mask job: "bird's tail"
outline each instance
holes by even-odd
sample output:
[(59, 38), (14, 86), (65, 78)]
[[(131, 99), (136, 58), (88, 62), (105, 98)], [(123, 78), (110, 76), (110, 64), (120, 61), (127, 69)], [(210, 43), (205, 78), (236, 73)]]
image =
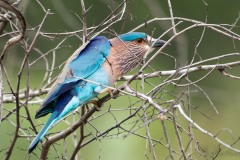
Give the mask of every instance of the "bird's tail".
[(57, 120), (57, 113), (52, 113), (52, 114), (47, 121), (36, 137), (34, 139), (30, 145), (28, 149), (28, 153), (31, 153), (36, 147), (39, 142), (44, 136), (49, 129)]
[[(74, 90), (70, 90), (62, 95), (58, 98), (55, 107), (54, 105), (54, 110), (49, 118), (43, 127), (38, 134), (34, 139), (30, 145), (28, 151), (28, 153), (31, 153), (36, 147), (39, 142), (44, 136), (48, 130), (49, 130), (52, 125), (62, 118), (71, 111), (75, 109), (79, 105), (79, 101), (77, 97), (76, 98), (77, 92)], [(46, 109), (48, 109), (47, 106)]]

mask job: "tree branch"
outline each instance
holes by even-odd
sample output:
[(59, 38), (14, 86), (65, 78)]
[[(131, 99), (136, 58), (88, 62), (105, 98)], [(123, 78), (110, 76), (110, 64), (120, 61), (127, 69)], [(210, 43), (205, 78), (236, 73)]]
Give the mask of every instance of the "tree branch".
[[(0, 59), (3, 59), (4, 56), (9, 47), (17, 43), (24, 37), (26, 29), (26, 23), (24, 18), (22, 14), (15, 8), (11, 5), (5, 1), (0, 1), (0, 7), (2, 7), (14, 13), (19, 21), (21, 25), (21, 29), (20, 34), (14, 37), (13, 37), (10, 39), (8, 41), (5, 45), (0, 56)], [(5, 18), (7, 19), (6, 16)], [(8, 21), (10, 21), (9, 19)]]

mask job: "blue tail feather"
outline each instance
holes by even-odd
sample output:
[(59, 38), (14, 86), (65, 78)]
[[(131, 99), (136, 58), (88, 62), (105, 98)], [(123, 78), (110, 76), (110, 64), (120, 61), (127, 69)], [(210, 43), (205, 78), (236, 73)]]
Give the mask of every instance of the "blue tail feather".
[(34, 139), (30, 145), (28, 151), (28, 153), (31, 153), (36, 147), (39, 142), (44, 136), (51, 126), (55, 123), (57, 119), (56, 120), (57, 116), (57, 113), (56, 112), (52, 114), (47, 121), (36, 137)]
[(79, 102), (77, 98), (76, 97), (77, 92), (73, 89), (69, 91), (62, 95), (57, 99), (57, 103), (55, 107), (53, 112), (43, 127), (38, 134), (34, 139), (30, 145), (29, 150), (28, 148), (28, 153), (31, 153), (36, 147), (39, 142), (44, 136), (46, 133), (50, 128), (53, 124), (59, 120), (65, 116), (63, 115), (65, 115), (70, 112), (72, 108), (76, 108), (78, 106)]
[[(57, 98), (55, 104), (54, 110), (52, 114), (49, 118), (46, 123), (35, 138), (34, 139), (30, 145), (29, 150), (28, 148), (28, 153), (30, 153), (35, 149), (37, 145), (41, 140), (50, 128), (53, 125), (59, 120), (66, 116), (67, 114), (76, 109), (79, 105), (81, 106), (87, 102), (91, 99), (96, 96), (96, 94), (93, 90), (93, 88), (97, 86), (97, 85), (90, 83), (86, 83), (82, 88), (78, 87), (79, 88), (74, 88), (65, 93)], [(86, 94), (80, 94), (79, 95), (80, 91), (84, 93)], [(42, 113), (44, 113), (45, 110), (44, 109)], [(47, 110), (48, 110), (48, 108), (44, 108)]]

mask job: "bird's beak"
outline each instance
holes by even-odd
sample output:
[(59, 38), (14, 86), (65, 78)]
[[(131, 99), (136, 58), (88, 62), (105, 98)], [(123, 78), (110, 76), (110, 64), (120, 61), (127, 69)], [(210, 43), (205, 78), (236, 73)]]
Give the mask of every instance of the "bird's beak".
[(166, 42), (166, 41), (158, 39), (151, 38), (149, 45), (150, 46), (153, 48), (158, 48), (163, 46)]

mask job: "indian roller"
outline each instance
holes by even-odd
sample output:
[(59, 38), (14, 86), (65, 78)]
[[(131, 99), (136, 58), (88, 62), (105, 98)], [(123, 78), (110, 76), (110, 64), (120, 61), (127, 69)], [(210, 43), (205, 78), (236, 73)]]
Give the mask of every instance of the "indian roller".
[(52, 113), (47, 121), (29, 146), (28, 153), (31, 153), (50, 128), (52, 126), (57, 122), (79, 106), (86, 104), (99, 94), (106, 91), (111, 93), (109, 86), (113, 85), (115, 81), (142, 62), (143, 59), (150, 48), (155, 47), (160, 47), (164, 45), (165, 41), (153, 38), (145, 33), (139, 32), (132, 32), (123, 34), (111, 39), (108, 39), (103, 36), (98, 36), (92, 39), (83, 46), (76, 50), (73, 54), (67, 61), (62, 71), (48, 93), (40, 108), (37, 111), (35, 118), (39, 118), (51, 113)]

